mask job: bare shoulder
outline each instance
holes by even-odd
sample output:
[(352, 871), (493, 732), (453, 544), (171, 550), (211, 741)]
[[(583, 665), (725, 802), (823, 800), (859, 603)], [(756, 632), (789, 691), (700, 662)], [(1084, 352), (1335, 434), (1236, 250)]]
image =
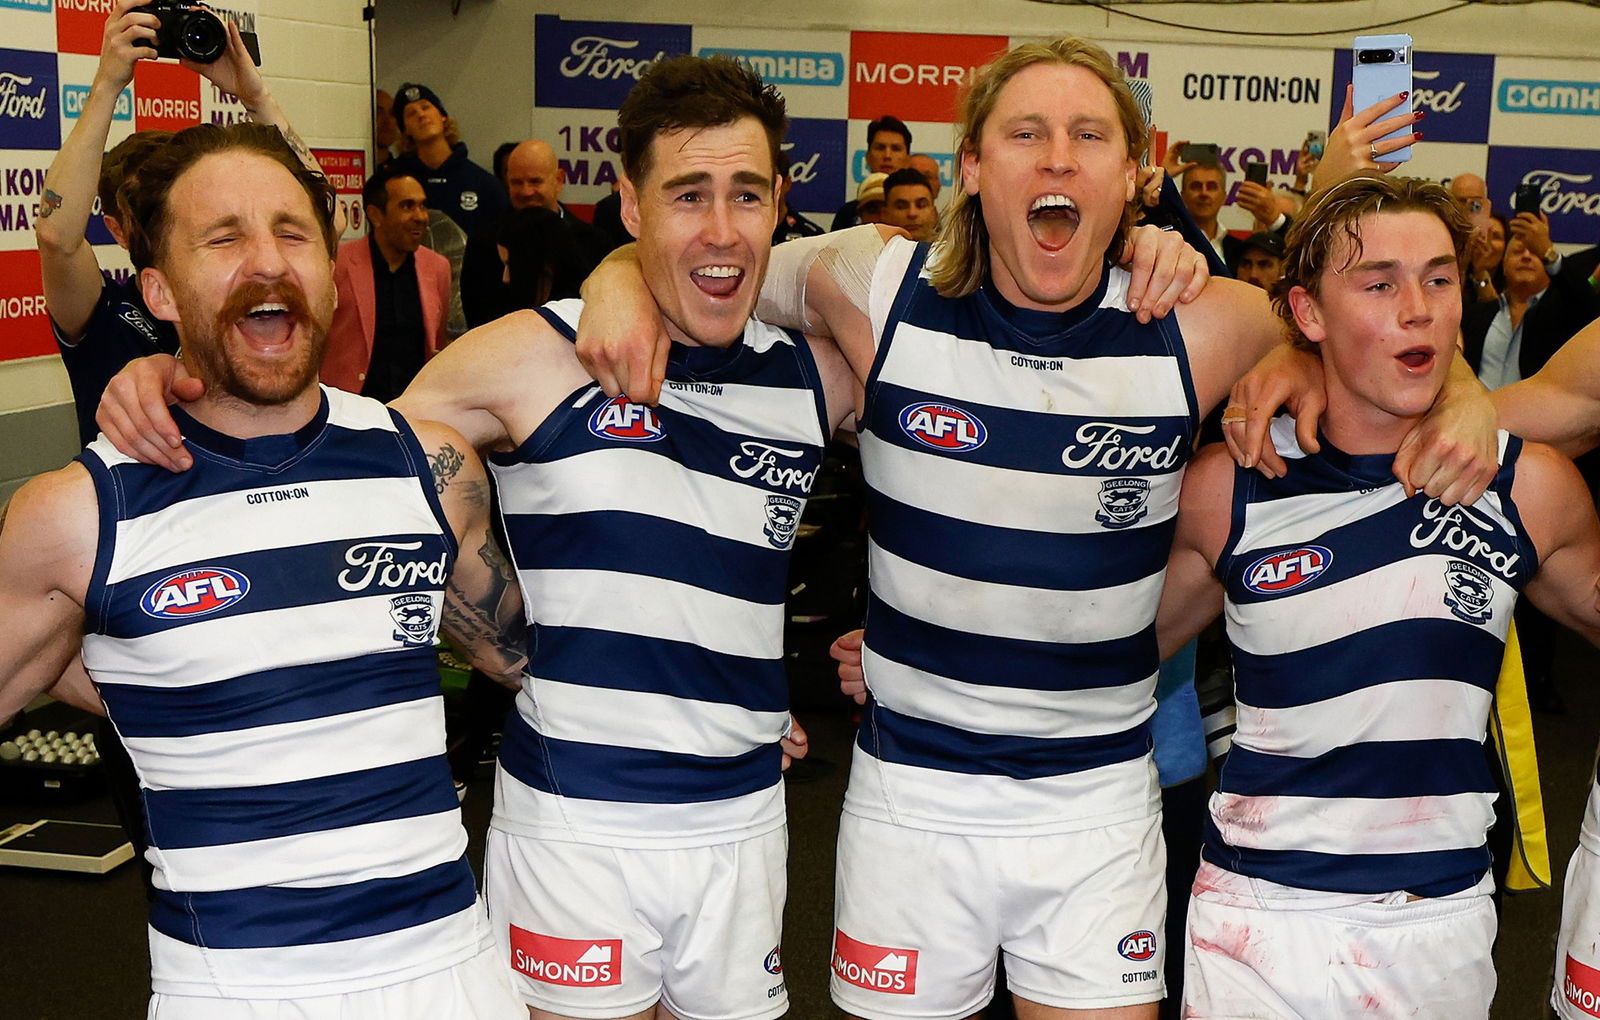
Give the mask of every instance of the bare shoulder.
[(1273, 311), (1265, 290), (1232, 279), (1212, 278), (1196, 300), (1173, 310), (1183, 335), (1202, 408), (1206, 411), (1224, 396), (1238, 378), (1285, 338), (1284, 325)]
[(431, 359), (393, 406), (413, 421), (433, 420), (448, 423), (479, 449), (510, 448), (531, 433), (565, 395), (588, 380), (571, 343), (535, 311), (519, 311), (467, 332)]
[(80, 595), (92, 569), (98, 538), (98, 509), (93, 482), (87, 469), (75, 461), (60, 469), (42, 474), (25, 483), (0, 510), (0, 554), (6, 574), (31, 573), (34, 580)]
[(1230, 506), (1235, 476), (1235, 464), (1223, 443), (1211, 443), (1201, 448), (1186, 469), (1183, 485), (1182, 505), (1187, 509), (1193, 500), (1196, 506), (1218, 503), (1223, 506)]
[(1516, 471), (1513, 483), (1513, 496), (1525, 521), (1542, 516), (1559, 517), (1571, 515), (1574, 511), (1574, 504), (1567, 502), (1581, 496), (1582, 504), (1588, 504), (1591, 499), (1581, 474), (1570, 458), (1545, 443), (1526, 441), (1516, 463)]

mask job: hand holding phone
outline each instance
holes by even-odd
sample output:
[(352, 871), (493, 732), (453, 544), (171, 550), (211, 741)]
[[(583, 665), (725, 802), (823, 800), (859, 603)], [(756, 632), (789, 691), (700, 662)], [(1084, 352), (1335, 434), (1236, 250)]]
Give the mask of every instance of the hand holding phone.
[[(1406, 92), (1407, 102), (1387, 116), (1401, 115), (1412, 110), (1412, 38), (1404, 33), (1391, 35), (1359, 36), (1354, 40), (1352, 81), (1354, 86), (1353, 110), (1361, 111), (1381, 101)], [(1411, 157), (1410, 145), (1392, 152), (1381, 153), (1378, 158), (1385, 162), (1405, 162)], [(1376, 142), (1408, 135), (1413, 128), (1408, 124), (1381, 137)]]
[(1184, 145), (1180, 151), (1180, 160), (1185, 163), (1191, 163), (1216, 164), (1220, 162), (1220, 149), (1215, 143), (1189, 143)]
[(1306, 152), (1315, 159), (1320, 159), (1324, 154), (1327, 136), (1327, 131), (1309, 131), (1303, 146)]
[(1245, 180), (1264, 186), (1267, 184), (1268, 168), (1267, 163), (1257, 162), (1248, 162), (1244, 164)]

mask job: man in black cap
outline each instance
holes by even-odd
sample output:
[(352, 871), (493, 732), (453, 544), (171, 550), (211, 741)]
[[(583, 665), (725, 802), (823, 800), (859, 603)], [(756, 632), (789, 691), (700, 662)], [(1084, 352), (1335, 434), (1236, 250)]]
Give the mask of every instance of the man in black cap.
[(1271, 232), (1257, 232), (1241, 243), (1235, 275), (1239, 280), (1270, 291), (1282, 274), (1285, 248), (1282, 235)]
[(395, 92), (393, 114), (401, 129), (400, 153), (395, 163), (422, 183), (429, 207), (447, 214), (467, 235), (496, 220), (511, 207), (503, 184), (489, 171), (469, 160), (466, 145), (460, 141), (459, 125), (447, 113), (436, 94), (424, 84), (406, 83)]

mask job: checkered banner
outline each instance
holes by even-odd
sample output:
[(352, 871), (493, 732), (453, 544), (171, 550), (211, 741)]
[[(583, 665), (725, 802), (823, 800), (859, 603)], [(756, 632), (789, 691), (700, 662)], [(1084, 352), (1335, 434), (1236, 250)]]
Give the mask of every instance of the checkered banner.
[[(47, 167), (76, 123), (98, 66), (104, 25), (114, 6), (112, 0), (0, 0), (0, 361), (56, 354), (44, 307), (40, 267), (34, 233)], [(116, 107), (107, 141), (108, 148), (139, 129), (175, 130), (201, 123), (227, 124), (247, 119), (243, 107), (230, 95), (172, 61), (141, 61)], [(347, 217), (359, 229), (362, 213), (359, 196), (367, 158), (363, 150), (317, 152), (338, 188)], [(102, 268), (124, 277), (132, 271), (125, 253), (102, 226), (97, 202), (86, 233)], [(228, 0), (212, 9), (254, 32), (259, 0)]]
[[(621, 172), (614, 112), (633, 83), (654, 61), (668, 55), (725, 53), (747, 63), (785, 95), (792, 122), (785, 148), (794, 185), (790, 205), (826, 225), (836, 207), (853, 198), (865, 171), (866, 124), (886, 112), (908, 122), (915, 150), (939, 160), (946, 188), (954, 184), (953, 119), (959, 90), (975, 68), (1020, 39), (1007, 36), (761, 29), (572, 20), (538, 14), (533, 39), (534, 101), (531, 132), (555, 146), (568, 181), (564, 197), (581, 206), (604, 197)], [(1414, 94), (1425, 137), (1406, 172), (1436, 180), (1467, 172), (1485, 176), (1497, 209), (1508, 210), (1518, 183), (1539, 184), (1557, 242), (1588, 245), (1600, 240), (1600, 119), (1600, 62), (1429, 52), (1415, 51)], [(1331, 127), (1342, 104), (1352, 62), (1350, 50), (1296, 49), (1107, 42), (1128, 78), (1143, 80), (1151, 89), (1159, 155), (1169, 138), (1216, 143), (1235, 188), (1246, 162), (1265, 162), (1275, 183), (1289, 183), (1306, 132)], [(1229, 210), (1224, 225), (1247, 228), (1248, 215)]]

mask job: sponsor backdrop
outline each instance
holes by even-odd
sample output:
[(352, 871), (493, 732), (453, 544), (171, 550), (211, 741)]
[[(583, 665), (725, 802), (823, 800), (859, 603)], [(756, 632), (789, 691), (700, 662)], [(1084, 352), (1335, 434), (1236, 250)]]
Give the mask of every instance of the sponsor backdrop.
[[(638, 76), (657, 58), (680, 53), (727, 53), (755, 68), (786, 97), (793, 122), (785, 150), (794, 185), (790, 204), (826, 226), (837, 206), (853, 198), (865, 170), (866, 124), (884, 112), (899, 116), (913, 131), (913, 149), (939, 159), (947, 189), (954, 183), (953, 120), (958, 91), (976, 67), (1021, 38), (986, 35), (761, 30), (575, 20), (543, 14), (535, 17), (533, 135), (552, 142), (568, 178), (564, 198), (581, 208), (606, 195), (621, 170), (613, 114)], [(1420, 52), (1415, 55), (1415, 102), (1426, 114), (1410, 174), (1438, 179), (1467, 171), (1485, 176), (1496, 210), (1509, 211), (1512, 192), (1522, 182), (1540, 184), (1556, 241), (1572, 246), (1600, 242), (1600, 62)], [(1350, 50), (1237, 48), (1213, 45), (1114, 43), (1109, 45), (1128, 77), (1147, 81), (1152, 92), (1158, 158), (1169, 139), (1216, 143), (1235, 187), (1247, 162), (1267, 162), (1272, 182), (1288, 184), (1306, 132), (1331, 126), (1342, 104), (1351, 64)], [(1249, 216), (1229, 209), (1224, 225), (1247, 230)]]
[[(45, 171), (76, 122), (97, 68), (104, 25), (112, 0), (0, 0), (4, 29), (0, 51), (0, 361), (56, 353), (44, 308), (39, 262), (33, 229), (43, 191)], [(199, 123), (230, 123), (246, 119), (244, 108), (232, 97), (172, 61), (141, 61), (117, 106), (108, 137), (108, 148), (138, 129), (179, 129)], [(338, 189), (353, 231), (363, 227), (359, 196), (367, 155), (361, 150), (318, 150), (318, 155)], [(97, 205), (87, 233), (102, 268), (124, 276), (132, 271), (128, 259), (102, 226)], [(214, 9), (254, 31), (259, 0), (228, 0)]]

